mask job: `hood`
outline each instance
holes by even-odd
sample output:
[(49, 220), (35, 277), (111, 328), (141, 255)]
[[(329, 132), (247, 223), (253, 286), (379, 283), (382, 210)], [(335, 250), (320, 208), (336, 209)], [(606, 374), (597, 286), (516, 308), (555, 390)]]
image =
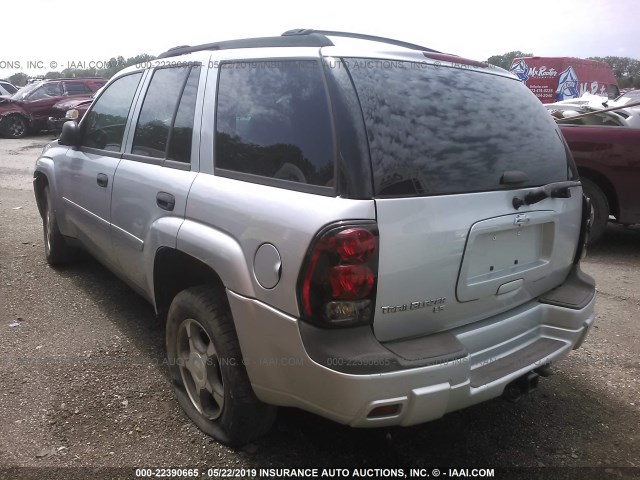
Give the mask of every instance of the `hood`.
[(80, 104), (84, 102), (91, 102), (91, 97), (85, 97), (77, 98), (70, 99), (66, 99), (56, 103), (52, 108), (63, 110), (67, 110), (72, 109), (76, 107)]

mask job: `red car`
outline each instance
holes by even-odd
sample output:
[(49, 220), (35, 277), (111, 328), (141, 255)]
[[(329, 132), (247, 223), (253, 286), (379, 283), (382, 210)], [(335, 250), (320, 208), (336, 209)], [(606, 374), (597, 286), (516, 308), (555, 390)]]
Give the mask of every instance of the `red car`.
[(640, 129), (626, 126), (580, 125), (566, 125), (561, 124), (560, 128), (569, 145), (579, 171), (585, 194), (591, 199), (594, 210), (594, 221), (591, 232), (591, 241), (595, 243), (603, 234), (610, 216), (614, 217), (616, 222), (625, 225), (640, 223)]
[(71, 120), (80, 121), (93, 101), (93, 96), (88, 98), (76, 98), (64, 100), (55, 104), (52, 108), (52, 113), (48, 120), (48, 129), (56, 132), (60, 132), (64, 123)]
[(51, 80), (45, 80), (27, 85), (12, 96), (0, 96), (0, 135), (11, 138), (20, 138), (31, 132), (36, 132), (47, 127), (47, 122), (52, 113), (52, 107), (62, 100), (76, 97), (87, 98), (92, 95), (108, 81), (103, 78), (94, 77), (90, 78), (67, 78)]

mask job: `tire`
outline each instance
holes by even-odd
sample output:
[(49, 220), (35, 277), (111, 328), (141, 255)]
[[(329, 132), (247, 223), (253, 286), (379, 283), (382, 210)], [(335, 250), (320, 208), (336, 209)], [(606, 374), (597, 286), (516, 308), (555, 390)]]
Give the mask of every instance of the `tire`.
[(227, 299), (223, 292), (216, 292), (212, 285), (204, 285), (183, 290), (173, 299), (167, 316), (166, 343), (170, 375), (178, 401), (189, 418), (205, 433), (226, 445), (233, 447), (241, 446), (265, 434), (274, 423), (276, 408), (263, 403), (257, 398), (252, 388), (245, 368)]
[(46, 261), (52, 266), (56, 267), (66, 265), (74, 262), (77, 258), (78, 254), (78, 250), (68, 245), (59, 230), (55, 214), (50, 197), (49, 186), (46, 185), (43, 191), (44, 211), (43, 220), (43, 226), (45, 253)]
[(3, 119), (0, 125), (0, 131), (2, 135), (7, 137), (16, 139), (25, 137), (28, 132), (28, 123), (24, 116), (17, 114), (13, 114), (8, 116)]
[(598, 242), (605, 233), (610, 212), (609, 203), (606, 196), (600, 187), (594, 182), (586, 178), (581, 178), (584, 194), (590, 199), (593, 210), (593, 221), (591, 227), (588, 244), (592, 245)]

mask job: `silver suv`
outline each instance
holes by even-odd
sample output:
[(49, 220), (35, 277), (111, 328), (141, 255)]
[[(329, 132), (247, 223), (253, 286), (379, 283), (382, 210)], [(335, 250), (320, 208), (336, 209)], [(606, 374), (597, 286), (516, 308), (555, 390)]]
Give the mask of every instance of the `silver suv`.
[(588, 229), (588, 209), (571, 155), (557, 127), (538, 99), (512, 75), (496, 67), (394, 40), (337, 32), (294, 30), (277, 37), (239, 40), (173, 49), (148, 64), (129, 67), (110, 80), (79, 124), (65, 123), (60, 139), (45, 148), (35, 167), (34, 188), (43, 221), (47, 261), (56, 266), (72, 261), (79, 247), (87, 250), (149, 301), (166, 324), (167, 357), (177, 397), (188, 416), (205, 432), (228, 445), (240, 445), (266, 432), (274, 421), (276, 406), (294, 406), (355, 427), (415, 425), (503, 394), (513, 398), (532, 389), (551, 364), (581, 344), (594, 320), (594, 281), (579, 268)]

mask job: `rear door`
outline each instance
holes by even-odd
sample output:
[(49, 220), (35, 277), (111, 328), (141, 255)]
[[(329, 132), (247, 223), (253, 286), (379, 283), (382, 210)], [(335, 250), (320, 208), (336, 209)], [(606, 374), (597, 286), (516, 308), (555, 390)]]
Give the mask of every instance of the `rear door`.
[(630, 224), (640, 222), (640, 197), (637, 192), (637, 187), (640, 183), (640, 129), (623, 126), (606, 126), (602, 119), (614, 113), (610, 112), (585, 117), (581, 120), (601, 121), (602, 125), (562, 125), (561, 130), (572, 151), (577, 166), (585, 171), (585, 176), (589, 171), (594, 171), (603, 176), (612, 184), (617, 200), (617, 220), (622, 223)]
[(540, 186), (573, 178), (575, 169), (555, 122), (534, 95), (517, 80), (482, 69), (414, 66), (409, 62), (397, 62), (392, 69), (370, 62), (350, 69), (362, 106), (371, 154), (380, 244), (379, 269), (374, 332), (383, 341), (441, 331), (478, 321), (521, 305), (563, 282), (571, 266), (580, 230), (581, 188), (573, 186), (570, 198), (548, 198), (532, 205), (514, 208), (513, 200)]
[[(140, 290), (149, 292), (146, 283), (145, 256), (149, 251), (152, 237), (158, 230), (173, 231), (175, 236), (185, 213), (188, 192), (197, 173), (197, 154), (192, 158), (193, 128), (201, 67), (188, 65), (172, 68), (159, 68), (154, 71), (135, 122), (132, 126), (126, 153), (116, 169), (111, 210), (113, 248), (122, 272)], [(164, 228), (158, 225), (164, 220)]]

